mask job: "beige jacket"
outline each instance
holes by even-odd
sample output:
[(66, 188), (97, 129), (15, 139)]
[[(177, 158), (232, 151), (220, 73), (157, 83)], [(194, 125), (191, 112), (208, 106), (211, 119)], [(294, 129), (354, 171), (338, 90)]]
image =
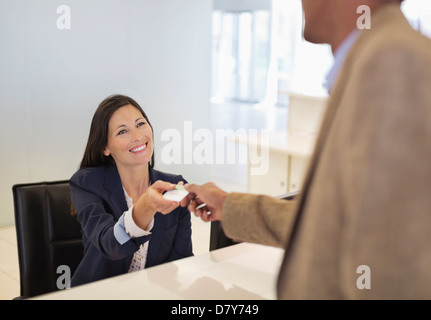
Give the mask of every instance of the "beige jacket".
[[(299, 200), (297, 204), (264, 196), (231, 194), (224, 205), (222, 226), (226, 234), (236, 240), (261, 243), (287, 248), (278, 281), (278, 298), (286, 299), (431, 299), (431, 41), (412, 29), (397, 5), (387, 5), (373, 14), (371, 29), (364, 31), (349, 53), (331, 96)], [(371, 289), (360, 289), (356, 283), (364, 284), (367, 280)], [(370, 272), (356, 269), (363, 265), (368, 266)]]

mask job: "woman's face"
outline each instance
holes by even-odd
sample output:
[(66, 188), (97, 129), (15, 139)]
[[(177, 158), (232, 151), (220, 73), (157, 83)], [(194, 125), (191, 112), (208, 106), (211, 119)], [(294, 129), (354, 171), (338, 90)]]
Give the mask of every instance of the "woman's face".
[(112, 116), (108, 125), (108, 141), (104, 151), (105, 156), (111, 155), (115, 161), (117, 167), (121, 166), (125, 167), (129, 166), (140, 165), (150, 162), (153, 151), (153, 139), (151, 127), (137, 108), (129, 104), (118, 109)]

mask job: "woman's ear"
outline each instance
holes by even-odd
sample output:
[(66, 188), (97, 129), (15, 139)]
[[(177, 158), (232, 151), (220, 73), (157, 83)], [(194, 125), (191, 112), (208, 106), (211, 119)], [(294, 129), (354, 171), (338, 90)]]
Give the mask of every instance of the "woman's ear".
[(110, 154), (110, 153), (109, 149), (105, 147), (104, 152), (103, 150), (103, 154), (106, 156), (109, 156)]

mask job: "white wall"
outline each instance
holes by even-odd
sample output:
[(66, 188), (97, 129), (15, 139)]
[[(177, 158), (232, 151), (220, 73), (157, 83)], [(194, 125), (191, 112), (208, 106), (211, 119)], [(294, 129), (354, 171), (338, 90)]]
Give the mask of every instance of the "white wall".
[[(12, 189), (13, 184), (48, 180), (67, 179), (76, 171), (85, 147), (92, 115), (100, 101), (110, 94), (119, 93), (130, 95), (138, 101), (146, 112), (155, 129), (156, 167), (162, 170), (183, 174), (188, 181), (200, 183), (207, 180), (208, 169), (204, 166), (188, 165), (163, 165), (158, 154), (164, 145), (159, 138), (163, 130), (173, 128), (182, 132), (184, 121), (193, 121), (193, 129), (209, 128), (209, 93), (211, 0), (61, 0), (0, 0), (0, 226), (14, 223)], [(56, 23), (59, 15), (56, 8), (61, 5), (68, 5), (71, 10), (71, 30), (59, 30)]]

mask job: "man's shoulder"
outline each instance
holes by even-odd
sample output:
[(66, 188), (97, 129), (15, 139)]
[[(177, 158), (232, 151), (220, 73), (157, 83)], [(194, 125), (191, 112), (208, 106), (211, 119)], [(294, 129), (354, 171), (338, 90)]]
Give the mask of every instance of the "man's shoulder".
[(413, 28), (402, 14), (393, 14), (389, 20), (389, 18), (379, 23), (375, 26), (372, 25), (371, 29), (363, 31), (363, 38), (358, 43), (357, 49), (363, 56), (367, 56), (371, 58), (386, 57), (391, 57), (398, 54), (410, 54), (429, 57), (429, 53), (431, 49), (431, 40)]

